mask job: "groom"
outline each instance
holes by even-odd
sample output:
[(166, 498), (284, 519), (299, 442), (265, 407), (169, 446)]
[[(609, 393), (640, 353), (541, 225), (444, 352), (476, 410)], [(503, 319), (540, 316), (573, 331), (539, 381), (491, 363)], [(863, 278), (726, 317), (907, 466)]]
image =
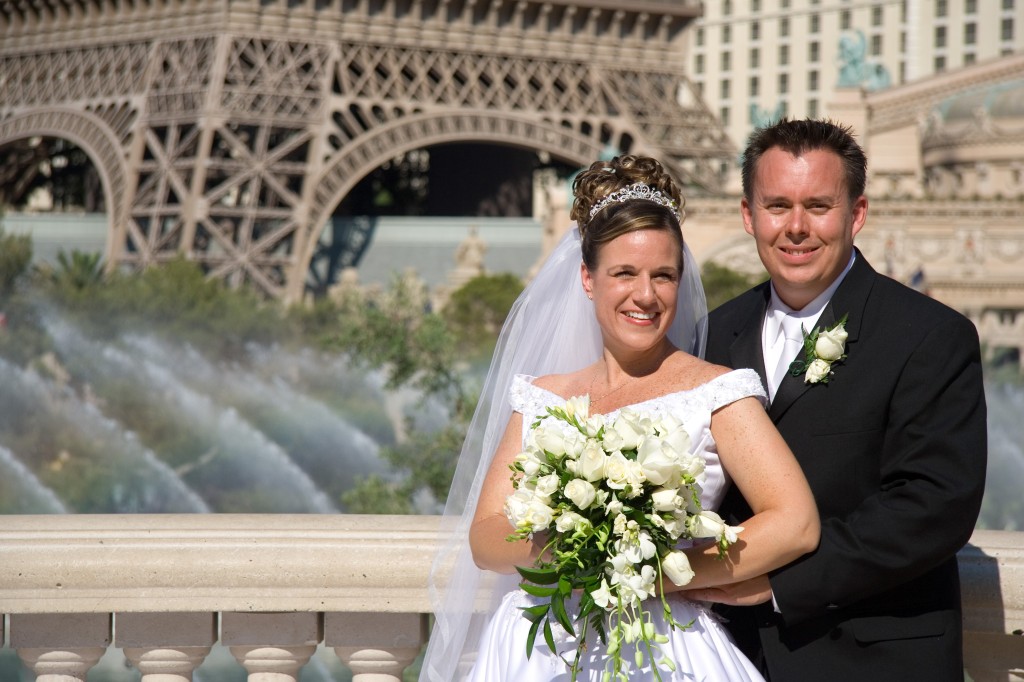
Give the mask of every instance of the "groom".
[[(712, 312), (706, 359), (723, 365), (754, 368), (766, 382), (771, 400), (769, 414), (799, 460), (815, 495), (823, 524), (819, 549), (766, 577), (691, 595), (735, 606), (721, 607), (738, 642), (773, 682), (804, 680), (854, 681), (963, 680), (961, 604), (956, 554), (971, 536), (981, 503), (986, 467), (986, 417), (978, 336), (971, 322), (951, 309), (876, 272), (853, 244), (867, 219), (866, 157), (847, 129), (826, 121), (784, 120), (753, 133), (743, 158), (741, 209), (746, 232), (752, 235), (770, 279)], [(724, 513), (740, 520), (751, 512), (734, 489), (723, 505)], [(823, 330), (817, 354), (805, 352), (801, 330)]]

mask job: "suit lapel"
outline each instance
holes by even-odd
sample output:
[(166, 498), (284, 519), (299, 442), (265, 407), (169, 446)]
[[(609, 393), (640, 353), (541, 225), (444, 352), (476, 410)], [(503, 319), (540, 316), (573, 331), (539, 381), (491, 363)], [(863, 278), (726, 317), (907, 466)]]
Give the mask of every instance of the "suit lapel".
[(732, 367), (746, 367), (754, 369), (759, 375), (763, 384), (767, 386), (766, 371), (761, 341), (762, 324), (770, 295), (770, 288), (766, 282), (763, 286), (763, 296), (755, 299), (755, 304), (750, 307), (749, 314), (735, 332), (735, 338), (729, 349), (730, 363)]

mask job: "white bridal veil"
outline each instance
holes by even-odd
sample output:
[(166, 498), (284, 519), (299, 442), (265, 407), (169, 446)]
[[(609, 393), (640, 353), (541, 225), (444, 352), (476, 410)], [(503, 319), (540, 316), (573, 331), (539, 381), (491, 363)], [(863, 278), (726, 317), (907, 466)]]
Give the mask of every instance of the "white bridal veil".
[[(468, 544), (469, 529), (484, 477), (511, 414), (507, 392), (516, 373), (535, 376), (576, 371), (599, 360), (602, 350), (601, 333), (590, 301), (583, 290), (580, 273), (581, 255), (579, 230), (574, 227), (561, 240), (513, 306), (502, 329), (456, 469), (443, 516), (441, 549), (431, 569), (430, 592), (436, 619), (419, 678), (421, 682), (449, 682), (462, 679), (470, 670), (484, 626), (503, 595), (518, 584), (518, 575), (501, 576), (476, 568)], [(697, 264), (688, 248), (684, 246), (684, 270), (678, 293), (676, 315), (668, 337), (678, 348), (702, 358), (704, 354), (707, 326), (707, 306)]]

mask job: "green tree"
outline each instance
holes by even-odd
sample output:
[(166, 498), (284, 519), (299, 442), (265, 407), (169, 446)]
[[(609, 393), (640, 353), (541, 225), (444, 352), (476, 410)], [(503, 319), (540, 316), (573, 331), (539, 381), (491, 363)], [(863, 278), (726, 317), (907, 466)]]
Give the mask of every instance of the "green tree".
[(490, 357), (502, 325), (516, 299), (523, 290), (523, 281), (511, 272), (491, 275), (480, 275), (473, 278), (453, 293), (443, 312), (444, 317), (450, 324), (458, 340), (459, 351), (465, 357), (476, 359)]
[(742, 273), (709, 261), (702, 268), (701, 275), (707, 300), (708, 310), (712, 310), (735, 297), (758, 283), (767, 279), (767, 274), (763, 273), (756, 275)]
[(7, 235), (0, 226), (0, 301), (11, 295), (14, 290), (17, 280), (27, 271), (32, 258), (33, 249), (31, 238), (27, 235)]

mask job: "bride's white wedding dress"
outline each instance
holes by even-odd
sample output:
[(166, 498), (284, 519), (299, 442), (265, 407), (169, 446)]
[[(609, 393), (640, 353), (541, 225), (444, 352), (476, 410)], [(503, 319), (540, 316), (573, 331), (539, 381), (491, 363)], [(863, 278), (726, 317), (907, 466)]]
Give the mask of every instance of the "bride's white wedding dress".
[[(738, 682), (762, 680), (752, 663), (739, 651), (722, 625), (706, 607), (675, 595), (669, 597), (674, 621), (684, 624), (694, 621), (687, 629), (670, 630), (662, 619), (660, 600), (649, 600), (646, 606), (658, 631), (668, 635), (669, 641), (660, 650), (676, 664), (675, 672), (659, 667), (662, 681)], [(521, 607), (541, 602), (516, 588), (504, 596), (483, 634), (475, 664), (468, 680), (475, 682), (552, 682), (570, 680), (568, 665), (538, 637), (531, 658), (526, 657), (526, 642), (530, 624), (522, 614)], [(710, 430), (711, 416), (716, 409), (745, 397), (755, 396), (763, 402), (766, 398), (760, 379), (753, 370), (743, 369), (730, 372), (694, 389), (673, 393), (629, 406), (633, 411), (673, 415), (685, 425), (695, 452), (703, 456), (707, 463), (701, 501), (704, 509), (716, 510), (728, 486)], [(512, 409), (523, 414), (524, 432), (548, 407), (563, 404), (565, 399), (531, 383), (533, 377), (514, 377), (510, 390)], [(604, 648), (591, 646), (584, 658), (580, 681), (599, 682), (605, 670), (605, 660), (594, 652)], [(557, 624), (553, 624), (557, 649), (571, 661), (577, 645)], [(653, 680), (649, 657), (645, 656), (645, 668), (631, 670), (630, 680)], [(623, 659), (631, 662), (633, 650), (624, 647)]]

